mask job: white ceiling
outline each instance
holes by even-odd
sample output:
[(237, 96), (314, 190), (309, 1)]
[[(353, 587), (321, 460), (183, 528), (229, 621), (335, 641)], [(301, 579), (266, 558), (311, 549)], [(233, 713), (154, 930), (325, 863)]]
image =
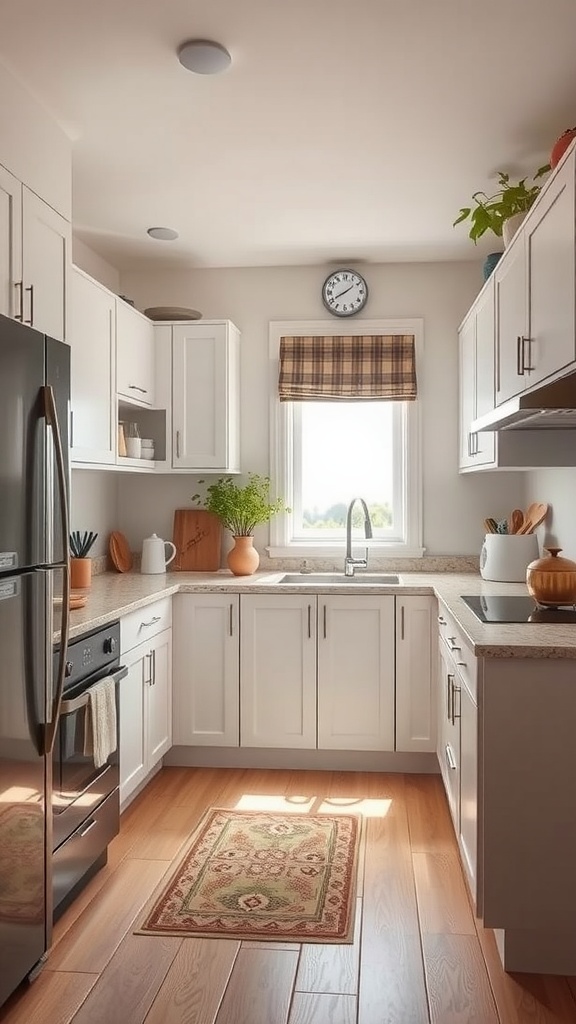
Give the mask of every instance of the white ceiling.
[[(576, 2), (567, 0), (194, 0), (6, 0), (0, 13), (0, 58), (52, 113), (73, 139), (74, 228), (82, 239), (120, 268), (150, 259), (206, 267), (475, 258), (498, 247), (491, 238), (475, 249), (464, 225), (452, 228), (454, 217), (475, 190), (494, 185), (496, 169), (528, 174), (548, 159), (552, 143), (563, 130), (576, 124)], [(220, 76), (198, 76), (183, 70), (176, 57), (177, 45), (189, 38), (218, 39), (232, 54), (232, 67)], [(179, 230), (178, 242), (151, 241), (145, 230), (155, 224)]]

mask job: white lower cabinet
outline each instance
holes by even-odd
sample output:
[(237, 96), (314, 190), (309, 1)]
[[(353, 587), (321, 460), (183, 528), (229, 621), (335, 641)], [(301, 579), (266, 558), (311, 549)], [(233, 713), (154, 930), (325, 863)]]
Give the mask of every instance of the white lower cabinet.
[(469, 886), (475, 902), (477, 901), (478, 802), (478, 709), (474, 694), (468, 687), (465, 680), (461, 680), (459, 697), (460, 707), (460, 818), (458, 838), (463, 866), (467, 875)]
[(478, 908), (478, 826), (479, 804), (478, 709), (477, 703), (478, 665), (476, 657), (467, 645), (457, 624), (443, 609), (439, 616), (438, 741), (437, 754), (460, 851), (462, 863), (475, 907)]
[(312, 749), (316, 747), (316, 597), (308, 595), (241, 595), (240, 663), (241, 691), (240, 741), (242, 747), (279, 747)]
[(396, 596), (396, 699), (395, 703), (396, 733), (395, 750), (405, 752), (434, 752), (436, 748), (436, 685), (437, 681), (436, 662), (436, 641), (435, 620), (437, 612), (436, 598), (424, 595)]
[(430, 623), (435, 607), (435, 598), (363, 595), (249, 594), (179, 594), (174, 602), (175, 642), (174, 656), (173, 739), (177, 745), (228, 747), (423, 752), (435, 750), (435, 698), (436, 674), (432, 659)]
[[(124, 629), (125, 619), (130, 621), (137, 612), (125, 617), (121, 622), (121, 661), (128, 669), (128, 674), (120, 683), (120, 797), (121, 805), (138, 788), (172, 744), (172, 628), (164, 628), (126, 651), (123, 638), (131, 634), (131, 629)], [(143, 618), (154, 615), (154, 604), (142, 610)]]
[(451, 815), (457, 836), (460, 826), (460, 723), (457, 717), (456, 700), (460, 695), (454, 691), (456, 676), (454, 663), (442, 639), (439, 643), (438, 720), (437, 754)]
[(239, 747), (239, 596), (214, 593), (202, 594), (179, 594), (174, 602), (174, 628), (177, 641), (174, 650), (173, 674), (174, 686), (173, 713), (173, 740), (174, 744), (233, 747)]
[(394, 747), (394, 674), (395, 670), (394, 611), (394, 596), (330, 596), (320, 595), (318, 599), (318, 749), (373, 750), (393, 751)]

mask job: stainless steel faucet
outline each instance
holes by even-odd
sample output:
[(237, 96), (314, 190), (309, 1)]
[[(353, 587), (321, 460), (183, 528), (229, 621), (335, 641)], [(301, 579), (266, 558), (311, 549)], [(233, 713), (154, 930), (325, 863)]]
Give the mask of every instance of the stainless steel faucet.
[(363, 508), (364, 516), (364, 531), (366, 539), (371, 539), (373, 535), (371, 521), (369, 511), (365, 501), (361, 498), (353, 498), (349, 505), (347, 513), (346, 532), (346, 553), (344, 567), (344, 572), (346, 576), (353, 576), (356, 568), (367, 568), (368, 562), (368, 549), (366, 546), (364, 558), (352, 558), (352, 516), (354, 505), (359, 500)]

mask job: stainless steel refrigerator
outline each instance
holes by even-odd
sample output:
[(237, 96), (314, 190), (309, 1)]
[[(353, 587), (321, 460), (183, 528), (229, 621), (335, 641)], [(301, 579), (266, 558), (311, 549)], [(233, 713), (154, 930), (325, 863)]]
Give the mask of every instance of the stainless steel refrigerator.
[[(68, 547), (68, 442), (70, 358), (67, 346), (13, 320), (0, 315), (0, 1005), (41, 962), (51, 936), (51, 869), (50, 758), (64, 677), (68, 622), (69, 590)], [(53, 669), (54, 635), (61, 635), (60, 654)]]

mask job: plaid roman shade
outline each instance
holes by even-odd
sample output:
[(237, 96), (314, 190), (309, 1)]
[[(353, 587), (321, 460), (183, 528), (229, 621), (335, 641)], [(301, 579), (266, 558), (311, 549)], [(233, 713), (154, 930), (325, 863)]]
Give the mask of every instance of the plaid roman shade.
[(280, 338), (279, 401), (376, 400), (413, 401), (416, 397), (415, 339), (412, 335), (340, 335), (336, 336), (293, 336)]

